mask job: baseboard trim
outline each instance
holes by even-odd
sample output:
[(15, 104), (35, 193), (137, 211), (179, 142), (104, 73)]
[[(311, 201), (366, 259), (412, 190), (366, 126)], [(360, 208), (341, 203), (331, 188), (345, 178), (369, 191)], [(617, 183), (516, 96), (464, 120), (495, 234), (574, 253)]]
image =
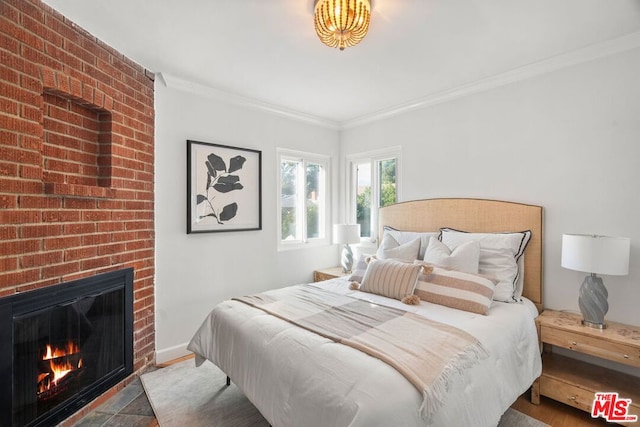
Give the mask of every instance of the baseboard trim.
[(156, 360), (156, 364), (160, 364), (168, 362), (191, 354), (191, 352), (187, 350), (188, 343), (185, 343), (165, 349), (157, 350), (155, 354)]

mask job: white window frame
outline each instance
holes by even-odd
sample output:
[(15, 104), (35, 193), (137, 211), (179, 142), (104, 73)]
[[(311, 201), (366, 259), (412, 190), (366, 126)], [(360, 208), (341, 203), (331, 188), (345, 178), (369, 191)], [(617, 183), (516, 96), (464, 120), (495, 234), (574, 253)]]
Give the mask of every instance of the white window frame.
[(379, 162), (391, 159), (396, 159), (396, 194), (397, 202), (402, 201), (401, 168), (401, 146), (396, 146), (388, 148), (359, 153), (349, 154), (345, 159), (345, 178), (346, 185), (345, 192), (346, 206), (345, 217), (352, 223), (356, 223), (357, 219), (356, 205), (357, 195), (357, 172), (356, 165), (369, 162), (371, 166), (371, 198), (372, 202), (371, 211), (371, 237), (362, 237), (361, 244), (373, 244), (378, 242), (378, 219), (380, 179), (377, 166)]
[[(287, 149), (277, 148), (277, 175), (278, 179), (277, 192), (277, 231), (278, 251), (330, 245), (330, 202), (331, 198), (330, 191), (330, 156)], [(281, 163), (287, 160), (302, 162), (302, 170), (306, 169), (304, 165), (308, 163), (319, 164), (323, 166), (323, 176), (320, 183), (320, 196), (318, 208), (319, 216), (318, 222), (321, 226), (320, 237), (316, 238), (308, 238), (306, 235), (306, 215), (302, 215), (297, 218), (297, 227), (302, 230), (302, 240), (282, 240), (282, 219), (281, 186), (282, 179), (281, 172)], [(305, 206), (304, 195), (305, 182), (302, 179), (298, 184), (298, 192), (299, 198), (298, 202), (301, 206)]]

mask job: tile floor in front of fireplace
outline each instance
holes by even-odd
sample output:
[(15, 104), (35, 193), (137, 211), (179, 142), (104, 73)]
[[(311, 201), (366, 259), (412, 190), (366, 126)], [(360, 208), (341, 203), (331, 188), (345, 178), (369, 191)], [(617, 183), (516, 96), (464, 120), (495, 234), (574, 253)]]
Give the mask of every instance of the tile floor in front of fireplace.
[(139, 378), (137, 378), (100, 406), (72, 426), (74, 427), (157, 427), (158, 425), (151, 406)]

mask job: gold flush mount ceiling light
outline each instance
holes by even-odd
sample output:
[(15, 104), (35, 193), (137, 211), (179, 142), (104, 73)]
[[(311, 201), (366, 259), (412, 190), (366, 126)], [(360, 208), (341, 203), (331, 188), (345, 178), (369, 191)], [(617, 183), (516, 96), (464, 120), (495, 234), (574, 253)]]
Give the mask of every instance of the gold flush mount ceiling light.
[(338, 47), (341, 51), (346, 47), (350, 47), (359, 43), (366, 35), (369, 27), (371, 6), (369, 0), (315, 0), (314, 19), (316, 32), (322, 42), (328, 46), (333, 47)]

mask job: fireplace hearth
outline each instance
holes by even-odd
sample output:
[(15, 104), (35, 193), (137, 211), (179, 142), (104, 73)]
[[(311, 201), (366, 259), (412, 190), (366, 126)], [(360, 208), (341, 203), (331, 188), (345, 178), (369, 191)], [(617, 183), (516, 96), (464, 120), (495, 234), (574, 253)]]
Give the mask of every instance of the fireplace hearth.
[(4, 356), (0, 359), (0, 426), (45, 426), (52, 425), (66, 418), (133, 372), (133, 269), (128, 268), (7, 297), (0, 300), (0, 350)]

